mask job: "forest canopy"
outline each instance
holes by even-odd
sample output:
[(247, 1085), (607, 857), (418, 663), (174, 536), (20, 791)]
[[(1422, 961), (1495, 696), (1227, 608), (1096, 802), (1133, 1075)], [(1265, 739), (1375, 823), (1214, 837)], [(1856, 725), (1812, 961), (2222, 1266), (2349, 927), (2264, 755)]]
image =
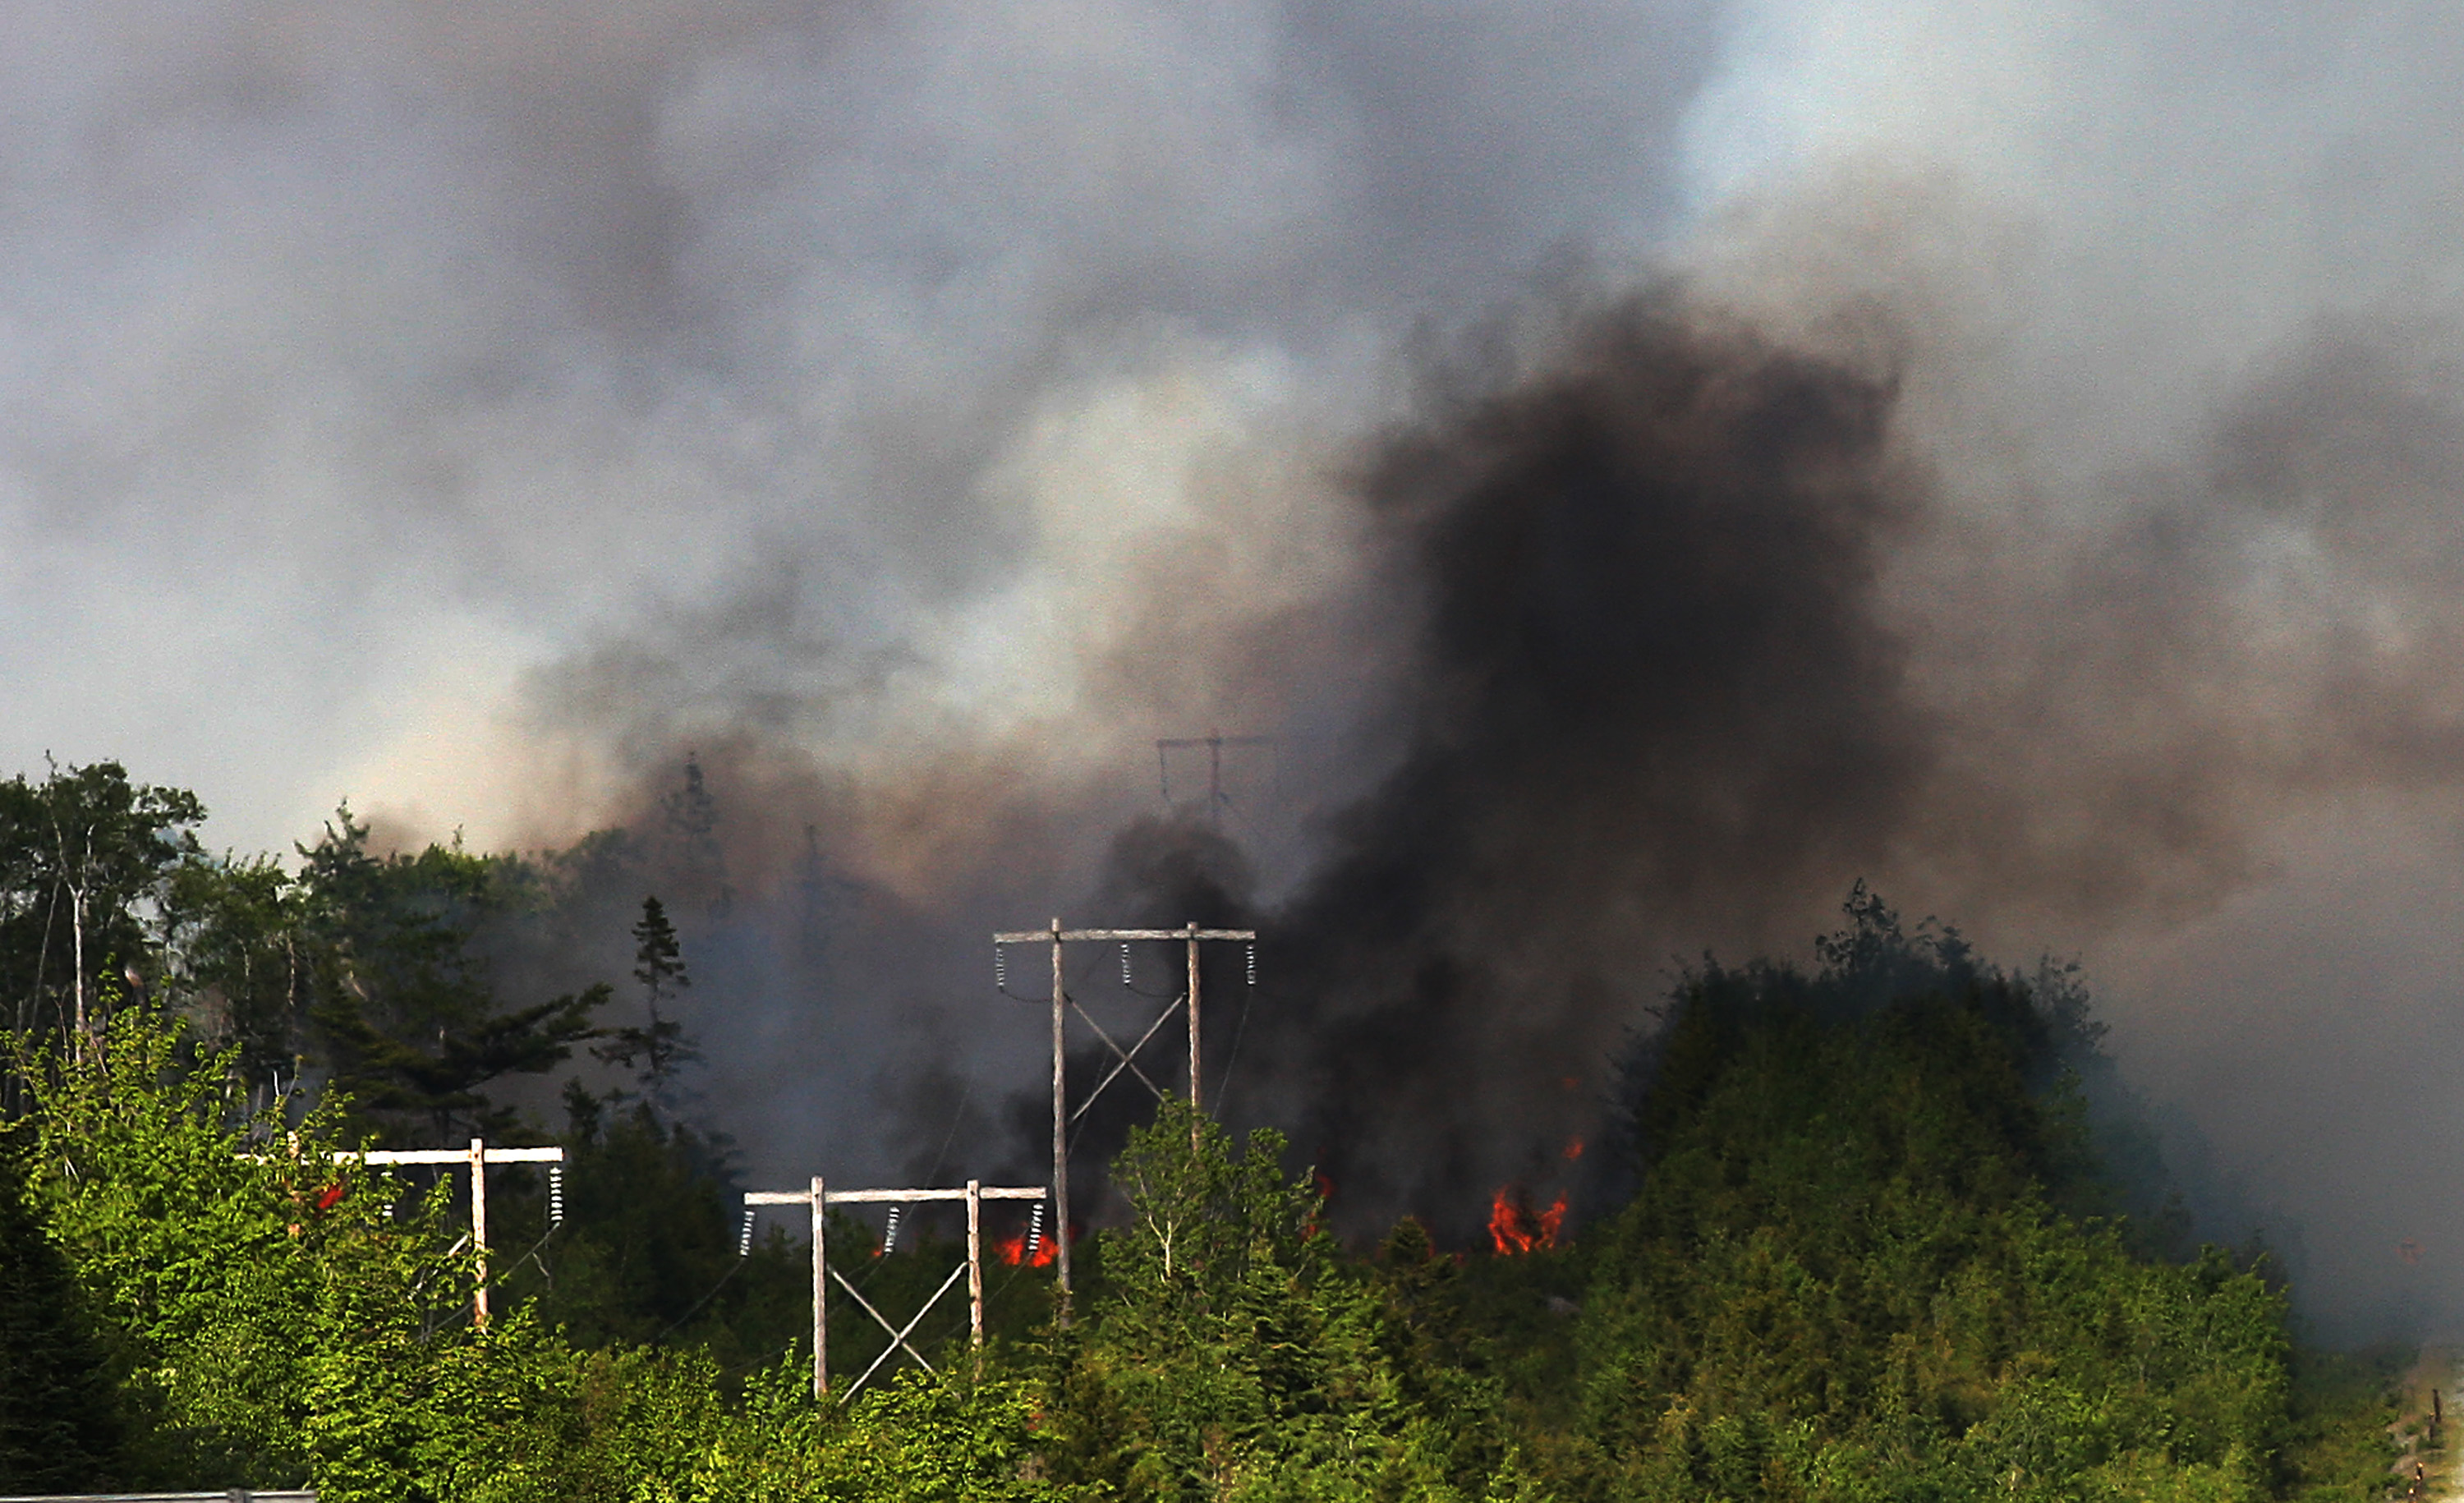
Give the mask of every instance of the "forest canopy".
[[(0, 1490), (314, 1486), (323, 1499), (885, 1498), (1363, 1499), (2372, 1498), (2391, 1460), (2384, 1373), (2299, 1348), (2281, 1278), (2260, 1252), (2186, 1248), (2127, 1205), (2101, 1165), (2077, 1086), (2101, 1043), (2076, 979), (2055, 967), (2010, 972), (1859, 889), (1809, 968), (1770, 961), (1692, 970), (1636, 1029), (1615, 1112), (1624, 1187), (1578, 1226), (1501, 1201), (1504, 1232), (1452, 1249), (1412, 1219), (1357, 1247), (1330, 1231), (1322, 1183), (1271, 1130), (1243, 1138), (1169, 1099), (1111, 1166), (1117, 1204), (1079, 1247), (1075, 1319), (1060, 1322), (1048, 1268), (1016, 1239), (993, 1257), (981, 1350), (957, 1316), (927, 1325), (858, 1392), (809, 1393), (805, 1249), (783, 1233), (746, 1234), (731, 1146), (691, 1111), (694, 1047), (672, 1006), (693, 977), (673, 894), (607, 904), (578, 872), (649, 872), (626, 832), (535, 859), (437, 847), (383, 854), (346, 809), (289, 862), (206, 854), (198, 801), (102, 763), (0, 785), (0, 978), (11, 1003), (0, 1163)], [(517, 1131), (567, 1150), (558, 1186), (524, 1167), (491, 1173), (494, 1321), (475, 1322), (464, 1192), (452, 1175), (368, 1165), (364, 1149)], [(913, 1312), (959, 1254), (929, 1232), (890, 1249), (870, 1224), (836, 1221), (832, 1256), (870, 1303)], [(633, 956), (616, 975), (582, 982), (538, 962), (587, 931)], [(849, 1376), (885, 1350), (885, 1335), (841, 1299), (829, 1329), (834, 1368)]]

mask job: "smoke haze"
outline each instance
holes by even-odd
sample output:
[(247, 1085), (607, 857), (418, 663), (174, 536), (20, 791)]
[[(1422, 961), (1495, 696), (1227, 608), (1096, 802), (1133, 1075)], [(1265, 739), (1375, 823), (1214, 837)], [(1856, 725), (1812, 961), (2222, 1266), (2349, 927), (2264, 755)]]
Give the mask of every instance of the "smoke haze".
[[(686, 923), (713, 1106), (762, 1176), (1034, 1167), (1008, 1116), (1035, 1078), (1040, 1015), (992, 994), (987, 933), (1042, 923), (1254, 918), (1266, 936), (1254, 1000), (1229, 953), (1210, 979), (1232, 1113), (1287, 1126), (1367, 1215), (1536, 1178), (1593, 1116), (1605, 1060), (1682, 956), (1801, 950), (1857, 876), (2013, 959), (2080, 954), (2139, 1086), (2206, 1138), (2216, 1211), (2299, 1225), (2311, 1309), (2336, 1333), (2464, 1321), (2464, 1222), (2440, 1175), (2464, 1100), (2443, 1060), (2461, 1043), (2464, 551), (2457, 533), (2464, 23), (2434, 11), (2233, 0), (2164, 9), (1749, 0), (1514, 6), (717, 4), (242, 6), (21, 6), (0, 22), (0, 643), (12, 764), (109, 758), (205, 795), (222, 844), (284, 849), (345, 796), (396, 836), (539, 846), (616, 823), (643, 830)], [(716, 801), (709, 849), (689, 851), (663, 812), (692, 752)], [(1200, 754), (1152, 744), (1219, 730), (1273, 743), (1226, 753), (1220, 803)], [(1084, 957), (1090, 1000), (1118, 960)]]

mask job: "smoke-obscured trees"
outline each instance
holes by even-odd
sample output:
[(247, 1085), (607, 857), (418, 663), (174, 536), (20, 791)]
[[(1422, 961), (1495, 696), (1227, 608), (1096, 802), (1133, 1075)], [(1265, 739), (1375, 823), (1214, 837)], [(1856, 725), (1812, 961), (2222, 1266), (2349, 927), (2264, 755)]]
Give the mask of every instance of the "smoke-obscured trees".
[(16, 1038), (99, 1037), (112, 1007), (132, 1002), (187, 1013), (212, 1046), (231, 1048), (252, 1101), (292, 1091), (306, 1073), (348, 1094), (369, 1126), (426, 1137), (509, 1120), (499, 1082), (551, 1070), (592, 1035), (610, 988), (581, 982), (549, 998), (507, 1005), (498, 958), (554, 910), (557, 870), (540, 864), (442, 846), (379, 856), (368, 849), (369, 830), (344, 808), (291, 872), (271, 856), (210, 858), (193, 834), (206, 810), (189, 791), (132, 783), (120, 763), (102, 763), (0, 782), (0, 1018)]
[(645, 1022), (639, 1026), (627, 1025), (606, 1030), (605, 1042), (594, 1049), (595, 1057), (636, 1075), (643, 1100), (658, 1114), (673, 1116), (679, 1070), (701, 1059), (700, 1050), (686, 1037), (682, 1023), (662, 1011), (662, 1005), (692, 985), (678, 936), (658, 896), (645, 897), (640, 919), (629, 932), (636, 942), (634, 979), (643, 986)]
[(304, 956), (306, 1033), (334, 1088), (350, 1095), (361, 1112), (398, 1128), (448, 1136), (507, 1122), (507, 1110), (487, 1089), (506, 1076), (545, 1072), (569, 1057), (575, 1044), (594, 1035), (593, 1015), (612, 994), (603, 984), (524, 1006), (505, 1006), (481, 941), (488, 931), (539, 902), (536, 873), (517, 859), (431, 845), (414, 853), (372, 854), (366, 828), (343, 809), (315, 846), (303, 849), (290, 930), (279, 937), (291, 954)]

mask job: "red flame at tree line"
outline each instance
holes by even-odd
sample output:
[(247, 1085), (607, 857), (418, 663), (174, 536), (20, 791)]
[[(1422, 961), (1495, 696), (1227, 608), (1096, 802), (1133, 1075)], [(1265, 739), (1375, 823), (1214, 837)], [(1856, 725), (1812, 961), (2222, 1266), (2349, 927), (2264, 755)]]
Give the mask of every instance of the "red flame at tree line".
[(1520, 1255), (1555, 1247), (1560, 1227), (1567, 1209), (1567, 1198), (1561, 1192), (1547, 1209), (1534, 1213), (1527, 1196), (1513, 1186), (1501, 1186), (1494, 1196), (1488, 1227), (1496, 1253), (1501, 1256)]
[[(1047, 1235), (1041, 1238), (1030, 1256), (1026, 1246), (1028, 1230), (1023, 1229), (1015, 1234), (994, 1240), (992, 1246), (999, 1258), (1007, 1266), (1046, 1267), (1057, 1259), (1057, 1247), (1053, 1238)], [(1070, 1227), (1070, 1236), (1073, 1243), (1083, 1238), (1084, 1226), (1073, 1219)]]
[(1023, 1230), (1011, 1236), (995, 1240), (995, 1249), (1003, 1263), (1010, 1266), (1045, 1267), (1053, 1262), (1057, 1254), (1054, 1243), (1048, 1238), (1041, 1239), (1031, 1258), (1025, 1250), (1026, 1233)]

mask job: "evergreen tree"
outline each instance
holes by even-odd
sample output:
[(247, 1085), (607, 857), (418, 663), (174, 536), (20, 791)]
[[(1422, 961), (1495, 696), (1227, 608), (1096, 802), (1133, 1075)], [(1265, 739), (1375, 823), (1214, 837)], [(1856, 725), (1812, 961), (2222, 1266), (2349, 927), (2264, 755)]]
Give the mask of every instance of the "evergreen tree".
[(673, 1113), (675, 1078), (678, 1069), (702, 1057), (685, 1037), (682, 1024), (662, 1014), (661, 1003), (692, 984), (677, 937), (659, 898), (652, 895), (645, 898), (640, 918), (630, 932), (636, 942), (636, 963), (632, 974), (644, 988), (646, 1025), (610, 1029), (605, 1043), (593, 1049), (597, 1058), (635, 1072), (645, 1099), (659, 1113)]
[(1168, 1097), (1153, 1125), (1133, 1130), (1112, 1178), (1133, 1207), (1129, 1226), (1098, 1234), (1095, 1275), (1110, 1291), (1082, 1339), (1055, 1341), (1051, 1426), (1058, 1479), (1117, 1497), (1138, 1498), (1453, 1496), (1450, 1454), (1433, 1416), (1413, 1404), (1390, 1357), (1377, 1296), (1319, 1227), (1322, 1203), (1312, 1176), (1283, 1179), (1281, 1136), (1261, 1129), (1237, 1156), (1221, 1127)]
[(2082, 1119), (2057, 1064), (2067, 1025), (2022, 983), (1974, 961), (1950, 933), (1906, 936), (1889, 910), (1860, 892), (1815, 976), (1774, 966), (1706, 970), (1687, 979), (1635, 1072), (1642, 1189), (1603, 1233), (1594, 1288), (1582, 1314), (1581, 1413), (1561, 1481), (1597, 1498), (1699, 1500), (1778, 1496), (2258, 1498), (2284, 1482), (2290, 1422), (2285, 1304), (2269, 1281), (2211, 1249), (2185, 1267), (2140, 1260), (2118, 1226), (2063, 1215), (2056, 1199), (2091, 1170)]

